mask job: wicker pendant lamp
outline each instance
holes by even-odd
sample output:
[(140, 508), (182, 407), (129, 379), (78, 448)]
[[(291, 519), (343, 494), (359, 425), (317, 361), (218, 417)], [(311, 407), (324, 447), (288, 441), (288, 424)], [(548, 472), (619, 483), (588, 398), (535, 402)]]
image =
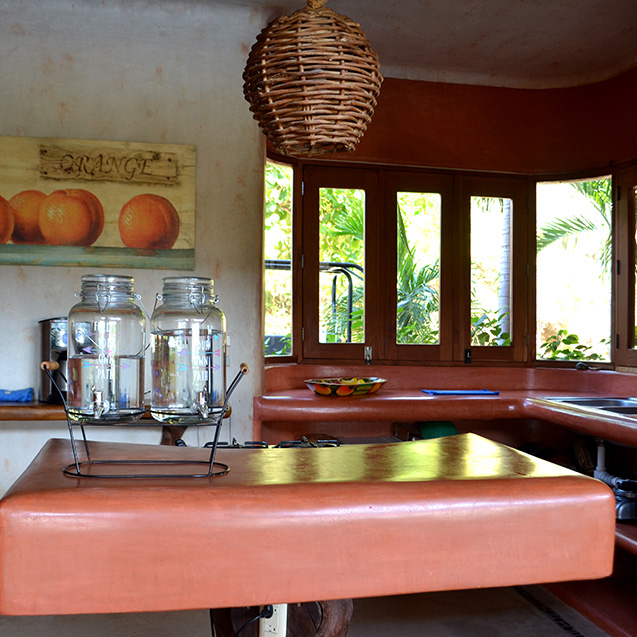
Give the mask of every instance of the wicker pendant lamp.
[(326, 0), (307, 0), (307, 6), (290, 15), (277, 18), (261, 32), (250, 52), (244, 72), (244, 94), (256, 119), (273, 147), (279, 153), (292, 156), (314, 156), (340, 151), (352, 151), (362, 136), (372, 117), (382, 81), (378, 57), (357, 23), (323, 6)]

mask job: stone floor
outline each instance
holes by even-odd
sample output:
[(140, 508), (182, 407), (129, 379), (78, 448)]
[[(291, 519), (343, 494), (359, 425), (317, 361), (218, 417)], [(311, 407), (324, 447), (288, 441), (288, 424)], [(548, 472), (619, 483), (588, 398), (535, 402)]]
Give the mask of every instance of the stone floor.
[[(355, 600), (353, 618), (348, 637), (564, 637), (607, 637), (603, 631), (538, 586), (433, 593)], [(186, 611), (180, 612), (75, 616), (19, 617), (0, 617), (0, 636), (9, 637), (211, 637), (208, 611)]]

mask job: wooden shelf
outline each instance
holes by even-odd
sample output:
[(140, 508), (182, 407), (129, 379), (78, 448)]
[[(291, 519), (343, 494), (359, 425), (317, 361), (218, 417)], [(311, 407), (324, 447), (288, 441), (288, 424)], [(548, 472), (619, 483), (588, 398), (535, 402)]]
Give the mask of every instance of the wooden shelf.
[(62, 405), (34, 402), (28, 403), (10, 402), (0, 403), (0, 421), (27, 421), (50, 420), (66, 420), (66, 416)]
[[(62, 405), (51, 404), (35, 402), (27, 403), (17, 403), (6, 402), (0, 404), (0, 421), (66, 421), (66, 415)], [(143, 420), (147, 420), (153, 418), (148, 411), (142, 416)], [(161, 426), (163, 423), (156, 422), (157, 426)]]

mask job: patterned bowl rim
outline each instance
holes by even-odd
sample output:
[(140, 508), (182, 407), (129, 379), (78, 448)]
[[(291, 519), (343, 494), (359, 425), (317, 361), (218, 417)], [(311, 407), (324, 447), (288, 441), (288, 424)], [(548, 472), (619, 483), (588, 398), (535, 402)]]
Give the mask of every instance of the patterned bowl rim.
[[(304, 380), (305, 383), (310, 384), (314, 384), (326, 386), (341, 386), (360, 387), (380, 383), (385, 383), (386, 379), (378, 377), (336, 377), (334, 378), (317, 378)], [(352, 378), (361, 378), (364, 382), (353, 384), (355, 383), (345, 383), (342, 381), (351, 379)]]

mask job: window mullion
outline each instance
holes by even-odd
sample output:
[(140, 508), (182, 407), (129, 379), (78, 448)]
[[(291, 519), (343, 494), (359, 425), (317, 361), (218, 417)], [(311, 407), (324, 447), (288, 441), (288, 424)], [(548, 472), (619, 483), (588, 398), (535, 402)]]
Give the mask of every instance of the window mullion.
[(636, 200), (637, 178), (637, 167), (631, 167), (617, 172), (613, 195), (614, 213), (614, 233), (613, 278), (614, 284), (613, 327), (611, 347), (615, 348), (615, 362), (620, 365), (637, 366), (637, 350), (635, 342), (636, 306), (636, 289), (635, 274), (637, 259), (635, 247), (636, 235), (636, 219), (637, 209)]

